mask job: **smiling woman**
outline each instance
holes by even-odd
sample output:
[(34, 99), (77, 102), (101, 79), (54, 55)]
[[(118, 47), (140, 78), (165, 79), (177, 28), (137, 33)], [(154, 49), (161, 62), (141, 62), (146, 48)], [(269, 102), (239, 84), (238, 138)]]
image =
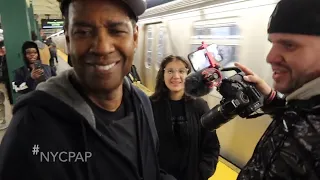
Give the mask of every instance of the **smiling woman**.
[(155, 93), (150, 98), (152, 102), (153, 112), (160, 143), (159, 155), (160, 167), (174, 176), (178, 180), (205, 180), (212, 176), (215, 171), (218, 160), (220, 149), (219, 141), (215, 132), (210, 132), (202, 128), (199, 122), (201, 116), (209, 110), (207, 102), (200, 98), (193, 98), (186, 95), (184, 89), (185, 79), (191, 71), (191, 66), (183, 57), (170, 55), (164, 59), (160, 65), (156, 81)]

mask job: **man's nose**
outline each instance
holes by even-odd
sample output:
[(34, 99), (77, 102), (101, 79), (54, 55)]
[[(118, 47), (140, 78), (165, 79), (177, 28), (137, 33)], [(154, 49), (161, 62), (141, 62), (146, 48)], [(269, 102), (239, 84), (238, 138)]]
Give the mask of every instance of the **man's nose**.
[(94, 42), (91, 48), (91, 52), (92, 52), (99, 55), (105, 55), (110, 53), (114, 51), (115, 51), (114, 40), (110, 35), (105, 29), (100, 29), (98, 33), (94, 40)]
[(267, 56), (266, 60), (268, 64), (269, 63), (271, 64), (274, 63), (279, 63), (283, 59), (279, 49), (278, 48), (278, 47), (273, 45), (270, 51)]

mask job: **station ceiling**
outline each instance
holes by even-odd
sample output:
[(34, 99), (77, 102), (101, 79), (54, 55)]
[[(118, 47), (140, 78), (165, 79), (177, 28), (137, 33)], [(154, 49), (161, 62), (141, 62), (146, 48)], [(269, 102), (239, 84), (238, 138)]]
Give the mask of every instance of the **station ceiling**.
[(38, 20), (45, 18), (46, 18), (46, 15), (50, 15), (50, 17), (51, 19), (60, 18), (62, 17), (59, 7), (59, 4), (57, 0), (32, 0), (33, 10), (34, 8), (34, 14), (35, 14), (39, 16)]

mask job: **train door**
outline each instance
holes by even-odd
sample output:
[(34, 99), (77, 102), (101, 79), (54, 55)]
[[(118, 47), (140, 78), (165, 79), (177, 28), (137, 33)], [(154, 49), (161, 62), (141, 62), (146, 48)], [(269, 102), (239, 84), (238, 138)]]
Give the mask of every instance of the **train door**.
[(145, 58), (144, 56), (145, 61), (144, 65), (145, 69), (144, 73), (145, 85), (149, 90), (154, 91), (156, 78), (159, 68), (161, 62), (164, 57), (165, 53), (165, 29), (163, 24), (161, 23), (157, 23), (159, 24), (151, 24), (146, 26), (145, 49)]

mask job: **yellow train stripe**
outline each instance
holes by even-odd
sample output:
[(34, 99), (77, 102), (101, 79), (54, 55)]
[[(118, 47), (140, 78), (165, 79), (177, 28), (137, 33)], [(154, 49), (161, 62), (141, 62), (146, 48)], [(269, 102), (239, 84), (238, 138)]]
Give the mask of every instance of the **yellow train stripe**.
[(62, 58), (63, 60), (67, 62), (68, 60), (68, 56), (63, 52), (61, 50), (57, 49), (57, 53), (58, 57)]
[(217, 165), (217, 168), (214, 175), (210, 178), (208, 179), (211, 180), (236, 180), (236, 179), (238, 175), (238, 173), (233, 170), (222, 162), (220, 160)]

